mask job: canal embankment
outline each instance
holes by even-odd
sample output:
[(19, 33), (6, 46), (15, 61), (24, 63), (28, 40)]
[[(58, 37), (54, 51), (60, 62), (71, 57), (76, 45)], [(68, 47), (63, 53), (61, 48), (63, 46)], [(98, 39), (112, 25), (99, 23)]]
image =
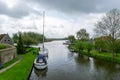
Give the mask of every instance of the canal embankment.
[(38, 50), (37, 48), (32, 48), (25, 54), (20, 55), (22, 58), (22, 60), (18, 63), (14, 65), (14, 66), (7, 70), (1, 73), (0, 74), (0, 80), (26, 80), (26, 79), (28, 76), (30, 69), (31, 71), (31, 67), (33, 64), (33, 62), (36, 56), (37, 55), (32, 53), (39, 51)]
[[(110, 52), (100, 52), (94, 49), (93, 49), (88, 53), (89, 52), (85, 49), (81, 50), (83, 51), (78, 51), (75, 46), (70, 45), (72, 46), (69, 47), (68, 48), (72, 51), (78, 53), (80, 55), (85, 55), (89, 57), (93, 57), (94, 58), (103, 60), (116, 63), (120, 64), (120, 54), (118, 52), (116, 57), (116, 55), (115, 55), (113, 60), (112, 55), (112, 53)], [(71, 48), (72, 47), (72, 50)]]

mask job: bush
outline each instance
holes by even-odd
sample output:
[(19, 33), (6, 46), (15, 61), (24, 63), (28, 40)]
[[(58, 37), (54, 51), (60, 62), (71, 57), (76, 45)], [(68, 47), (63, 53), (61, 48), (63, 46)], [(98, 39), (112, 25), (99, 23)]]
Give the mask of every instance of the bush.
[(84, 42), (78, 41), (76, 41), (75, 44), (76, 50), (80, 52), (82, 52), (84, 49)]
[(84, 42), (85, 48), (86, 50), (87, 48), (87, 52), (90, 53), (90, 52), (93, 48), (93, 47), (92, 43), (88, 42), (86, 42), (85, 44)]
[(0, 49), (4, 49), (7, 48), (7, 45), (3, 44), (0, 44)]

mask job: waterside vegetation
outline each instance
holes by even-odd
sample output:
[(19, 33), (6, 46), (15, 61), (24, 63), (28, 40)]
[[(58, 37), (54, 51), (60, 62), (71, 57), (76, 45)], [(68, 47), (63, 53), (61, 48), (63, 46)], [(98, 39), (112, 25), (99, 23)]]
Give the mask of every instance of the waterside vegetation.
[[(107, 13), (106, 14), (102, 19), (95, 24), (95, 28), (94, 30), (96, 35), (97, 35), (94, 39), (90, 39), (89, 37), (89, 33), (84, 29), (79, 30), (76, 34), (77, 35), (76, 38), (77, 38), (76, 40), (71, 38), (68, 37), (68, 38), (71, 43), (69, 46), (69, 48), (71, 51), (75, 51), (76, 52), (80, 54), (78, 55), (85, 55), (100, 59), (105, 60), (112, 62), (115, 62), (120, 63), (120, 38), (119, 40), (120, 34), (120, 11), (116, 9), (114, 9), (112, 10)], [(72, 39), (72, 41), (70, 40)]]

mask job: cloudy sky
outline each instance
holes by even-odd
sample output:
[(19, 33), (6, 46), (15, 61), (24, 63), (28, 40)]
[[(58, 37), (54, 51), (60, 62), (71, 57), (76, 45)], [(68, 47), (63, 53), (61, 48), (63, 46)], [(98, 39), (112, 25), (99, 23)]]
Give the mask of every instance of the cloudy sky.
[(81, 29), (81, 28), (85, 28), (90, 34), (91, 37), (93, 37), (94, 32), (93, 34), (94, 25), (97, 21), (101, 19), (101, 18), (104, 14), (112, 9), (116, 8), (119, 9), (120, 7), (119, 2), (120, 4), (120, 1), (118, 0), (0, 0), (0, 34), (5, 33), (11, 34), (9, 35), (12, 36), (12, 34), (17, 32), (20, 31), (24, 32), (33, 31), (35, 32), (42, 33), (42, 14), (44, 10), (45, 12), (45, 36), (51, 38), (59, 38), (66, 37), (69, 35), (75, 35), (77, 31)]

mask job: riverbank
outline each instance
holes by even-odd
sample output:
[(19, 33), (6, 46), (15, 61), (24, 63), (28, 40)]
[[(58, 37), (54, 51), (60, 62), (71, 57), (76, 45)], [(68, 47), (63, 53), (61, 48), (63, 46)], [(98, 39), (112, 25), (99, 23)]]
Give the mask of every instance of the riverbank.
[[(112, 53), (107, 52), (103, 52), (99, 53), (98, 51), (94, 50), (91, 51), (89, 55), (86, 50), (84, 50), (83, 55), (85, 55), (95, 58), (100, 59), (111, 62), (119, 63), (120, 65), (120, 54), (117, 54), (117, 56), (114, 56), (114, 60), (112, 62)], [(81, 54), (80, 52), (79, 54)]]
[[(108, 52), (103, 52), (99, 53), (99, 51), (95, 50), (91, 50), (89, 54), (87, 51), (88, 50), (84, 50), (81, 52), (77, 51), (75, 47), (72, 46), (70, 47), (68, 47), (71, 51), (76, 52), (80, 55), (86, 55), (90, 57), (92, 57), (97, 59), (106, 60), (104, 61), (114, 62), (120, 64), (120, 54), (117, 54), (117, 56), (114, 56), (114, 60), (112, 60), (112, 53)], [(70, 48), (72, 47), (72, 49)]]
[(19, 55), (22, 57), (22, 60), (11, 68), (7, 70), (2, 73), (0, 73), (0, 80), (26, 80), (27, 77), (32, 65), (34, 60), (36, 56), (36, 55), (32, 53), (39, 51), (37, 50), (39, 49), (34, 48), (30, 48), (26, 54)]

